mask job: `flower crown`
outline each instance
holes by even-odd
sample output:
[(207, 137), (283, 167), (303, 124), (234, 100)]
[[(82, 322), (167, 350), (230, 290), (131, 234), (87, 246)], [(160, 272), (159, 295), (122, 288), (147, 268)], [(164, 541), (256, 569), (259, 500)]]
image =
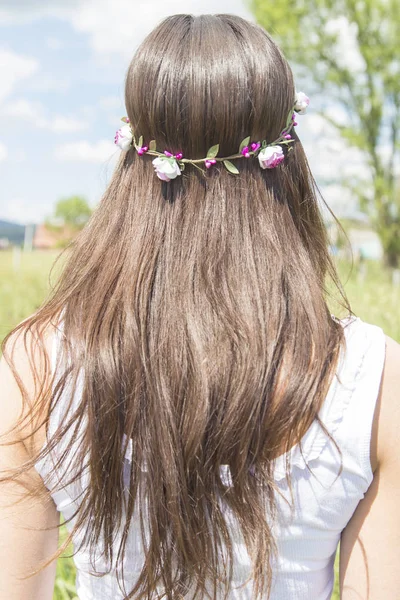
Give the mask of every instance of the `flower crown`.
[(204, 173), (206, 172), (198, 165), (204, 163), (207, 170), (218, 162), (222, 162), (226, 169), (231, 173), (235, 175), (239, 174), (238, 168), (229, 160), (246, 157), (257, 156), (262, 169), (269, 169), (277, 167), (285, 158), (282, 146), (291, 144), (295, 141), (289, 133), (296, 124), (296, 113), (305, 114), (310, 101), (306, 94), (298, 91), (293, 108), (289, 113), (285, 128), (277, 139), (270, 143), (265, 140), (258, 142), (251, 142), (250, 136), (245, 138), (241, 143), (237, 154), (226, 157), (218, 157), (219, 144), (214, 145), (208, 150), (206, 158), (198, 159), (192, 159), (184, 158), (182, 153), (173, 154), (166, 150), (162, 152), (157, 151), (156, 140), (151, 140), (148, 145), (143, 145), (142, 135), (137, 141), (127, 116), (121, 119), (125, 124), (116, 133), (114, 141), (122, 150), (128, 151), (133, 145), (140, 156), (147, 154), (157, 157), (152, 161), (157, 176), (162, 180), (167, 182), (180, 176), (186, 164), (191, 164)]

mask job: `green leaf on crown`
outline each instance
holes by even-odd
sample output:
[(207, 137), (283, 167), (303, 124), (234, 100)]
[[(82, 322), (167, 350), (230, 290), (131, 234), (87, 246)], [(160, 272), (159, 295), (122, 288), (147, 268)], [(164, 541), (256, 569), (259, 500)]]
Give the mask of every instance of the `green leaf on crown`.
[(126, 117), (122, 117), (121, 120), (122, 121), (126, 123), (129, 123), (128, 117), (124, 116)]
[(155, 140), (151, 140), (149, 144), (149, 150), (152, 151), (156, 151), (156, 142)]
[(251, 139), (250, 136), (247, 136), (241, 143), (239, 148), (239, 152), (240, 154), (243, 149), (244, 148), (249, 145), (250, 139)]
[(289, 114), (286, 123), (286, 128), (284, 129), (288, 129), (292, 123), (292, 117), (294, 113), (294, 110), (292, 109)]
[(143, 136), (140, 136), (138, 143), (138, 146), (141, 148), (143, 145)]
[(230, 173), (235, 174), (239, 174), (239, 172), (235, 165), (231, 162), (228, 160), (223, 160), (223, 163), (226, 168)]
[(208, 150), (206, 158), (215, 158), (217, 155), (219, 151), (219, 144), (213, 146)]

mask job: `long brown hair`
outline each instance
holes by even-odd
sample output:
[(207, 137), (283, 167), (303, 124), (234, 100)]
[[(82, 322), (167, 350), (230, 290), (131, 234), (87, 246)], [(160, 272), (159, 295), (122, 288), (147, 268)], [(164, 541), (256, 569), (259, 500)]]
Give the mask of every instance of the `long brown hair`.
[[(318, 204), (320, 198), (297, 134), (292, 149), (278, 168), (263, 171), (255, 158), (235, 161), (240, 174), (235, 177), (217, 164), (204, 175), (189, 165), (181, 176), (166, 184), (155, 176), (149, 155), (138, 156), (134, 149), (122, 153), (110, 183), (90, 221), (70, 247), (68, 259), (54, 291), (39, 310), (17, 328), (43, 349), (43, 331), (62, 316), (63, 374), (43, 387), (29, 413), (47, 424), (62, 396), (68, 404), (80, 376), (82, 381), (79, 405), (59, 426), (44, 450), (32, 458), (30, 465), (53, 450), (67, 432), (75, 429), (79, 446), (73, 478), (89, 468), (90, 484), (80, 499), (77, 526), (85, 529), (85, 542), (94, 550), (101, 539), (110, 565), (116, 552), (121, 565), (133, 512), (139, 510), (149, 537), (145, 546), (143, 568), (133, 590), (124, 590), (125, 598), (179, 598), (194, 590), (196, 598), (228, 596), (235, 553), (226, 511), (233, 515), (253, 563), (254, 597), (269, 596), (274, 541), (271, 529), (275, 511), (274, 459), (298, 443), (317, 416), (334, 373), (343, 338), (342, 326), (329, 314), (325, 284), (328, 277), (336, 284), (350, 313), (328, 251), (328, 240)], [(252, 140), (275, 140), (284, 127), (296, 93), (291, 70), (274, 42), (262, 28), (230, 14), (195, 16), (182, 14), (167, 18), (142, 42), (127, 71), (125, 97), (127, 113), (134, 130), (146, 140), (157, 139), (157, 147), (195, 159), (205, 156), (208, 148), (219, 142), (221, 156), (235, 153), (241, 140), (250, 134)], [(126, 495), (123, 468), (127, 440), (131, 440), (130, 476)], [(222, 465), (230, 466), (231, 486), (220, 477)], [(124, 531), (117, 549), (113, 540), (119, 527)], [(12, 365), (7, 337), (2, 348)], [(43, 417), (43, 402), (47, 396), (50, 404)]]

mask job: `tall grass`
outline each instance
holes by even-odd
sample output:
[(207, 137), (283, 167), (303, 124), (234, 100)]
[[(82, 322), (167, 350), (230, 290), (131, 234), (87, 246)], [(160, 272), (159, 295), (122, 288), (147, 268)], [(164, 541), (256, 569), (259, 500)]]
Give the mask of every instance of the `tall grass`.
[(0, 339), (18, 323), (38, 309), (48, 293), (60, 270), (61, 264), (54, 267), (50, 283), (50, 270), (59, 253), (55, 251), (48, 252), (40, 251), (21, 253), (16, 250), (14, 252), (8, 251), (0, 251)]
[[(54, 261), (57, 256), (56, 252), (37, 252), (25, 253), (0, 252), (0, 339), (4, 336), (11, 328), (38, 308), (48, 293), (60, 270), (63, 261), (54, 269), (51, 280), (49, 280), (49, 272)], [(354, 312), (364, 320), (381, 326), (387, 334), (400, 342), (400, 288), (392, 285), (390, 273), (384, 270), (378, 263), (367, 262), (360, 273), (357, 266), (351, 270), (349, 264), (341, 262), (338, 266), (340, 275)], [(75, 585), (75, 573), (72, 560), (68, 558), (58, 560), (54, 600), (70, 600), (76, 598)], [(331, 311), (338, 316), (342, 316), (336, 301), (331, 299)], [(338, 584), (336, 579), (333, 600), (339, 600)], [(60, 534), (65, 537), (65, 528)]]
[[(400, 286), (392, 283), (392, 273), (384, 268), (379, 262), (368, 261), (360, 268), (355, 264), (352, 269), (348, 263), (338, 262), (338, 271), (353, 310), (362, 320), (380, 326), (387, 335), (400, 342)], [(335, 302), (332, 302), (332, 312), (336, 315)]]

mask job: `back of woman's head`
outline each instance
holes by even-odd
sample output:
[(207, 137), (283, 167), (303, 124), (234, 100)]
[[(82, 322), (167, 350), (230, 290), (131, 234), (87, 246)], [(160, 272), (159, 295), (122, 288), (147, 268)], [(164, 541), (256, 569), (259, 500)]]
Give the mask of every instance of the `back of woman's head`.
[(219, 143), (221, 155), (228, 155), (237, 150), (240, 141), (249, 135), (253, 139), (275, 139), (284, 126), (289, 112), (293, 107), (295, 90), (290, 68), (278, 49), (263, 29), (234, 16), (226, 15), (208, 15), (202, 16), (178, 15), (167, 19), (149, 35), (136, 54), (127, 73), (125, 97), (127, 110), (134, 128), (146, 139), (156, 139), (161, 147), (184, 151), (184, 155), (193, 158), (202, 158), (213, 144)]
[[(133, 147), (122, 154), (113, 178), (90, 222), (73, 244), (70, 256), (54, 294), (27, 323), (38, 330), (62, 311), (64, 326), (64, 355), (70, 366), (54, 391), (50, 412), (60, 400), (68, 380), (75, 381), (79, 372), (84, 374), (79, 408), (60, 427), (53, 439), (60, 440), (69, 425), (86, 423), (80, 449), (81, 460), (90, 455), (90, 486), (81, 503), (78, 519), (94, 552), (100, 539), (110, 559), (116, 551), (122, 564), (126, 539), (123, 535), (121, 547), (113, 548), (113, 534), (121, 526), (127, 535), (134, 509), (143, 510), (147, 543), (146, 560), (130, 598), (150, 598), (157, 588), (173, 600), (189, 589), (214, 596), (232, 576), (232, 532), (225, 517), (231, 512), (253, 563), (254, 597), (269, 591), (274, 543), (271, 527), (275, 504), (274, 459), (299, 441), (317, 415), (331, 380), (343, 337), (341, 326), (329, 316), (324, 289), (327, 273), (335, 279), (313, 181), (301, 143), (293, 131), (294, 140), (279, 167), (263, 170), (255, 157), (232, 160), (240, 173), (234, 176), (218, 163), (204, 173), (188, 162), (181, 176), (169, 182), (159, 180), (154, 172), (150, 155), (139, 155)], [(235, 155), (243, 138), (272, 141), (278, 138), (294, 105), (295, 88), (290, 67), (270, 37), (259, 27), (232, 15), (178, 15), (165, 19), (142, 43), (128, 69), (125, 94), (127, 113), (133, 131), (147, 142), (156, 140), (157, 148), (201, 160), (211, 146), (219, 144), (219, 156)], [(124, 433), (132, 442), (129, 502), (124, 506)], [(231, 485), (222, 476), (224, 465), (229, 465)], [(148, 503), (139, 506), (139, 490)]]

